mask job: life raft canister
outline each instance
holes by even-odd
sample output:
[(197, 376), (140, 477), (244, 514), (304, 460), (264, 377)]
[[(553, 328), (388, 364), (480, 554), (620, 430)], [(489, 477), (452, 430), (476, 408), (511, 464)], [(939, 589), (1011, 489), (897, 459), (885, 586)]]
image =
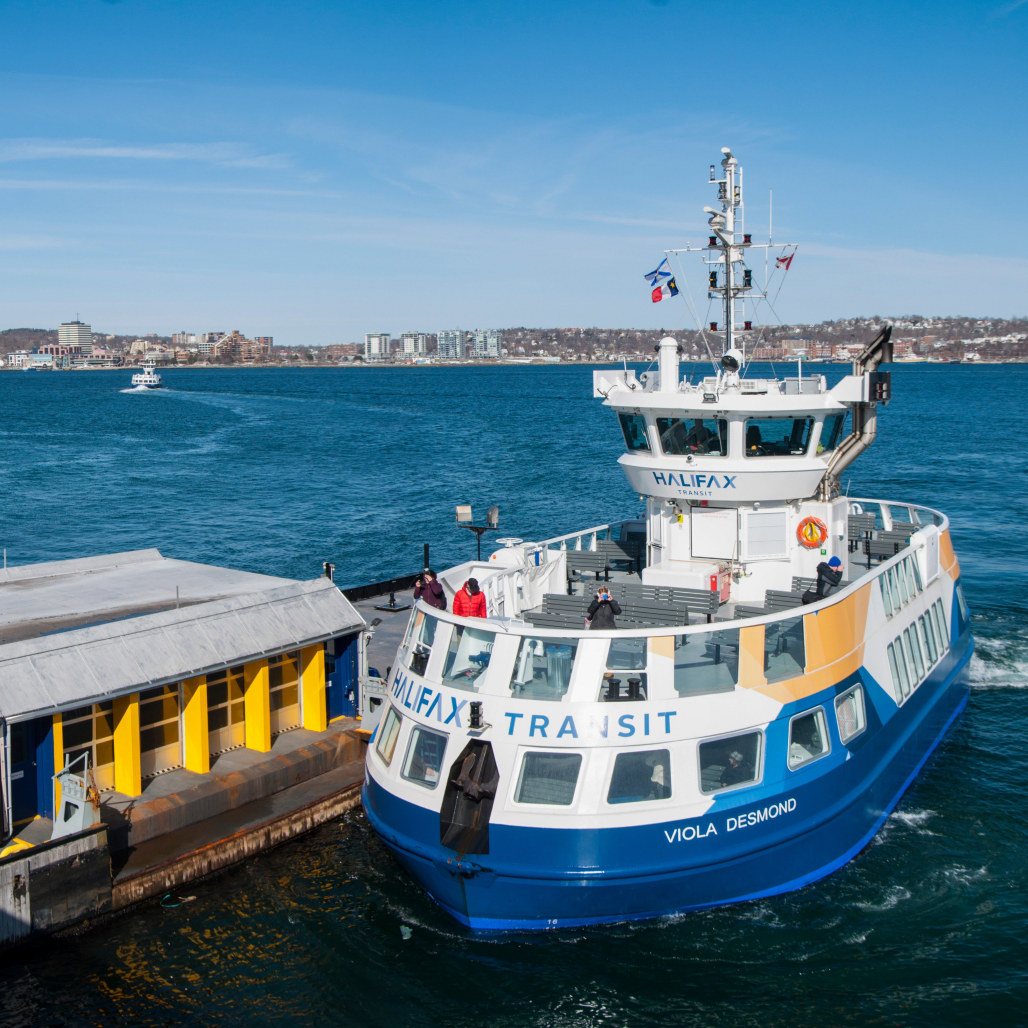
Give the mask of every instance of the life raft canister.
[(807, 548), (812, 549), (821, 547), (828, 538), (828, 530), (824, 522), (814, 516), (808, 516), (801, 521), (797, 528), (797, 537), (800, 543)]

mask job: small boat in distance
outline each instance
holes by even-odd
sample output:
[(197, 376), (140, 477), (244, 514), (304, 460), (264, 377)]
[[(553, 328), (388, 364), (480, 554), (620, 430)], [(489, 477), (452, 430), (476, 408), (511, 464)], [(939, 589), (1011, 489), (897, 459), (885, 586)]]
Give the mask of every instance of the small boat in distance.
[(162, 388), (162, 376), (155, 371), (156, 365), (154, 360), (147, 360), (142, 363), (143, 371), (133, 374), (131, 382), (133, 387), (139, 388), (154, 389)]

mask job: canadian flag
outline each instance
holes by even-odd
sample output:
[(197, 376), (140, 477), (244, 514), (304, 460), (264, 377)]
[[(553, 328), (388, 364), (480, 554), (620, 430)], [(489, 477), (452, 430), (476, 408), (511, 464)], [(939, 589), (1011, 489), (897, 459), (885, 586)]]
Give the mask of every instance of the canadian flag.
[(787, 257), (783, 256), (776, 258), (776, 265), (783, 268), (787, 271), (789, 270), (791, 263), (795, 255), (795, 251)]

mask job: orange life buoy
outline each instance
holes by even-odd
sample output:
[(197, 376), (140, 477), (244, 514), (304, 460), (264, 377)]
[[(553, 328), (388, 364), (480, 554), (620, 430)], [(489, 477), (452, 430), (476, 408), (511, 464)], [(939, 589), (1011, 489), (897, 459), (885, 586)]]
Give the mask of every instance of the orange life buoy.
[(797, 537), (800, 543), (807, 548), (812, 549), (821, 547), (827, 539), (828, 530), (825, 524), (818, 518), (810, 516), (803, 519), (797, 527)]

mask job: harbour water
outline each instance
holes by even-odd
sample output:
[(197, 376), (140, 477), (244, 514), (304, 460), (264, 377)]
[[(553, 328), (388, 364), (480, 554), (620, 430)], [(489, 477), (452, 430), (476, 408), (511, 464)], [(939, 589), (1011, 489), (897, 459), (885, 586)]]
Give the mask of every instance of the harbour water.
[[(1024, 706), (1028, 699), (1028, 560), (1022, 539), (1028, 516), (1028, 461), (1017, 436), (1028, 380), (1028, 366), (919, 366), (894, 368), (894, 400), (880, 416), (878, 441), (851, 470), (850, 493), (923, 502), (949, 514), (977, 642), (969, 706), (874, 842), (846, 868), (801, 892), (745, 905), (648, 923), (530, 935), (474, 937), (445, 917), (401, 871), (357, 812), (215, 879), (0, 963), (0, 1023), (20, 1026), (118, 1024), (278, 1025), (288, 1021), (356, 1025), (964, 1025), (1021, 1022), (1028, 997), (1028, 839), (1024, 795), (1028, 772)], [(426, 540), (439, 567), (472, 555), (475, 538), (453, 526), (453, 505), (501, 506), (501, 535), (544, 537), (630, 515), (640, 508), (615, 461), (622, 445), (614, 418), (592, 398), (588, 368), (550, 367), (167, 371), (164, 391), (129, 394), (127, 373), (0, 374), (0, 478), (4, 499), (0, 538), (11, 564), (154, 546), (167, 555), (294, 577), (314, 577), (332, 559), (341, 585), (359, 584), (417, 570)], [(807, 366), (836, 378), (845, 368)]]

